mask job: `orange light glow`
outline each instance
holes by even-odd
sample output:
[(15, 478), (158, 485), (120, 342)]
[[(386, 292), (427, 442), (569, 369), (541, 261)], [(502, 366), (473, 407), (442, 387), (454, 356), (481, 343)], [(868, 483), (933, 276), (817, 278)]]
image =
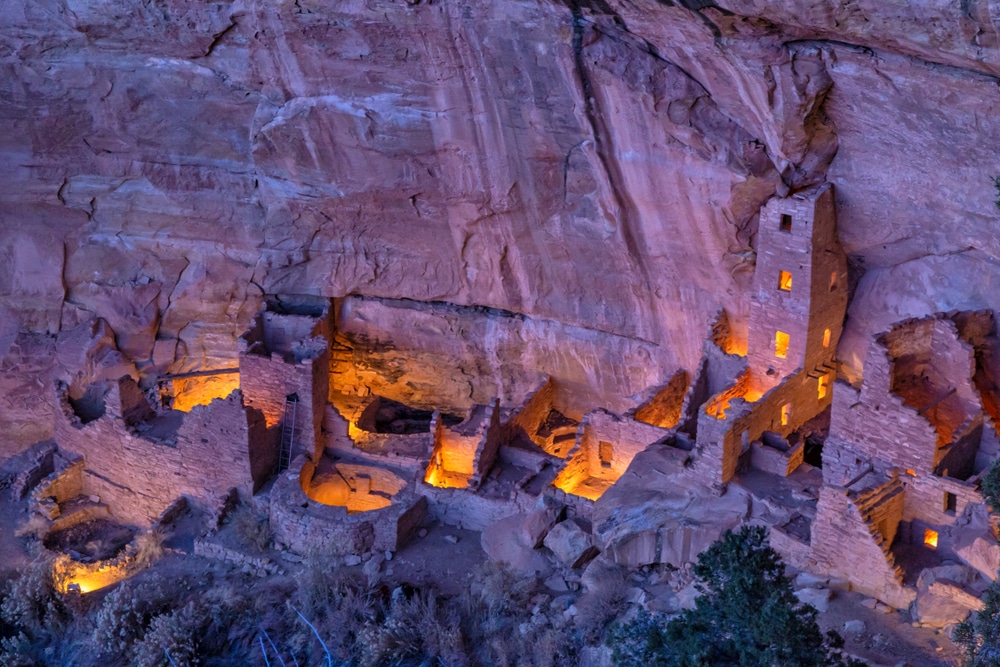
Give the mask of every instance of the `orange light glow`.
[(780, 271), (779, 276), (778, 289), (782, 291), (791, 291), (792, 285), (792, 274), (787, 271)]
[(209, 404), (212, 400), (226, 398), (236, 389), (240, 389), (240, 378), (239, 373), (221, 373), (216, 375), (196, 376), (188, 378), (177, 378), (172, 380), (173, 388), (173, 399), (172, 408), (179, 411), (188, 412), (196, 406)]
[(828, 393), (829, 381), (829, 375), (823, 375), (818, 378), (818, 398), (822, 399), (826, 397)]
[(824, 348), (828, 348), (830, 344), (831, 340), (831, 329), (826, 328), (823, 334), (822, 345)]
[(924, 544), (932, 549), (936, 549), (938, 545), (938, 533), (935, 531), (930, 529), (926, 529), (924, 535)]
[(775, 356), (778, 358), (786, 358), (789, 346), (790, 339), (789, 334), (778, 330), (775, 335)]
[(905, 470), (906, 474), (912, 477), (915, 477), (916, 475), (915, 471), (910, 469)]
[(115, 559), (109, 562), (87, 564), (74, 561), (64, 555), (57, 558), (53, 565), (52, 575), (55, 586), (60, 592), (65, 593), (69, 592), (71, 586), (78, 588), (79, 592), (84, 594), (110, 586), (131, 576), (128, 559)]
[(725, 411), (729, 406), (731, 399), (741, 398), (748, 403), (755, 403), (764, 393), (754, 386), (749, 374), (744, 374), (734, 385), (714, 396), (705, 406), (706, 414), (721, 420), (726, 418)]
[(787, 404), (782, 405), (780, 415), (781, 425), (786, 426), (789, 424), (791, 405), (790, 403), (785, 403)]

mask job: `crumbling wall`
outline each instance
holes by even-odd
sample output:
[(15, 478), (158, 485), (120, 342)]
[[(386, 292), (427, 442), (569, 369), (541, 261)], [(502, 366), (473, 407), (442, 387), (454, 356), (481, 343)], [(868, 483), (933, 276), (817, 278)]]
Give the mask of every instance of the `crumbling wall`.
[[(293, 457), (305, 453), (317, 457), (325, 446), (322, 431), (329, 388), (328, 354), (325, 350), (315, 358), (303, 360), (297, 363), (289, 363), (279, 354), (266, 356), (240, 353), (240, 385), (248, 406), (261, 410), (265, 416), (267, 425), (273, 427), (281, 424), (284, 415), (287, 396), (295, 394), (298, 398), (295, 421), (295, 446), (292, 453)], [(275, 433), (272, 437), (276, 438), (280, 435)]]
[(233, 487), (249, 495), (254, 485), (249, 450), (251, 419), (238, 391), (226, 399), (213, 401), (209, 406), (198, 406), (185, 415), (171, 445), (141, 437), (113, 414), (121, 414), (121, 385), (126, 385), (125, 396), (134, 396), (134, 381), (126, 377), (113, 386), (108, 396), (109, 413), (85, 425), (74, 419), (64, 398), (59, 399), (66, 410), (56, 419), (56, 439), (60, 446), (84, 457), (83, 493), (99, 496), (117, 518), (125, 522), (147, 526), (174, 500), (182, 494), (209, 502), (217, 494)]
[[(915, 596), (915, 591), (902, 588), (896, 569), (887, 561), (886, 554), (875, 541), (857, 506), (850, 500), (847, 490), (825, 485), (821, 488), (816, 517), (813, 521), (811, 542), (812, 554), (821, 572), (851, 581), (854, 589), (883, 601), (896, 608), (906, 608)], [(900, 508), (896, 517), (882, 517), (885, 521), (898, 523), (902, 515)], [(896, 511), (894, 506), (889, 506), (886, 511)]]
[(871, 354), (865, 368), (865, 379), (860, 394), (846, 383), (838, 381), (835, 385), (830, 434), (823, 452), (824, 477), (829, 483), (844, 485), (859, 472), (859, 466), (874, 465), (876, 470), (884, 472), (895, 466), (923, 475), (931, 474), (934, 468), (937, 445), (937, 433), (929, 421), (903, 402), (902, 398), (890, 392), (890, 374), (888, 362), (883, 350), (882, 354)]
[(476, 488), (495, 461), (500, 448), (499, 402), (495, 401), (491, 406), (477, 405), (470, 410), (466, 420), (453, 427), (449, 427), (438, 417), (435, 422), (434, 433), (435, 443), (425, 479), (430, 485), (447, 487)]
[(529, 394), (523, 405), (509, 421), (504, 425), (503, 442), (511, 442), (517, 439), (533, 441), (533, 437), (552, 409), (555, 392), (555, 385), (550, 377), (533, 392)]
[[(766, 472), (784, 477), (789, 475), (802, 464), (804, 457), (804, 443), (798, 442), (793, 445), (782, 438), (769, 438), (769, 432), (765, 432), (760, 440), (756, 440), (752, 443), (751, 462), (753, 467)], [(776, 439), (780, 439), (780, 444), (772, 441)]]
[(688, 392), (688, 373), (682, 369), (676, 372), (669, 382), (663, 387), (648, 401), (634, 411), (634, 418), (638, 421), (655, 426), (668, 429), (676, 427), (682, 418), (682, 410), (685, 398)]
[(715, 399), (701, 410), (698, 429), (698, 458), (693, 469), (710, 485), (726, 484), (736, 473), (741, 455), (749, 450), (750, 443), (761, 438), (766, 430), (784, 437), (824, 410), (833, 400), (832, 392), (828, 389), (822, 398), (819, 394), (819, 379), (801, 371), (794, 373), (751, 404), (737, 397), (745, 390), (737, 389), (724, 412), (716, 410), (715, 414), (724, 414), (722, 420), (710, 413)]

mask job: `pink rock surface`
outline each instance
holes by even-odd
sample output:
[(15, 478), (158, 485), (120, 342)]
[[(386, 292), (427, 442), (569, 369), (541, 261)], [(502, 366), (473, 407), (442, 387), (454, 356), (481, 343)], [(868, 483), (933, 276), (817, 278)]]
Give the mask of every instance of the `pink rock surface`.
[[(1000, 222), (990, 182), (1000, 143), (1000, 51), (987, 4), (756, 0), (695, 11), (650, 0), (578, 3), (372, 2), (163, 2), (139, 8), (126, 2), (0, 0), (0, 300), (26, 331), (56, 334), (97, 316), (109, 323), (120, 351), (143, 372), (231, 367), (238, 337), (268, 292), (351, 295), (493, 307), (524, 316), (531, 370), (584, 384), (605, 406), (696, 366), (706, 325), (723, 306), (738, 329), (744, 326), (759, 206), (772, 194), (826, 180), (835, 183), (841, 236), (857, 286), (840, 352), (850, 374), (858, 375), (869, 336), (896, 319), (956, 308), (1000, 308)], [(577, 369), (595, 366), (564, 340), (588, 338), (651, 354), (647, 377), (617, 368), (613, 353), (589, 376)], [(480, 364), (477, 351), (453, 360), (452, 375)], [(521, 346), (507, 345), (498, 363), (515, 366)], [(420, 321), (419, 309), (396, 328)]]

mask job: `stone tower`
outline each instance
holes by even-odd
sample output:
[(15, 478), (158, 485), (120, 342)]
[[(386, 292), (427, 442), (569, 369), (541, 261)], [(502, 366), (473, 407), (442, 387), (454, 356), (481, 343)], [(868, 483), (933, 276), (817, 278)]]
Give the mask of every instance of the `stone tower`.
[(846, 259), (837, 240), (832, 186), (824, 184), (786, 198), (773, 198), (760, 212), (757, 261), (750, 311), (748, 338), (748, 363), (755, 385), (765, 392), (799, 369), (809, 373), (819, 369), (831, 370), (837, 341), (840, 337), (847, 300)]

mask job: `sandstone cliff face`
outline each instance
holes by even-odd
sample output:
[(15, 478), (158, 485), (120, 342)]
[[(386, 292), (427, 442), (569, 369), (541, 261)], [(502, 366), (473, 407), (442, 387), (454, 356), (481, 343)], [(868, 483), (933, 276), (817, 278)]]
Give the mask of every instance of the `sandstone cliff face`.
[[(118, 348), (143, 371), (231, 366), (237, 338), (267, 293), (349, 295), (488, 307), (523, 315), (549, 338), (531, 346), (532, 370), (561, 375), (559, 327), (637, 341), (632, 347), (651, 350), (653, 376), (695, 366), (708, 324), (720, 306), (728, 309), (739, 331), (753, 266), (758, 207), (772, 195), (829, 179), (836, 187), (841, 240), (852, 259), (856, 291), (840, 353), (851, 375), (859, 373), (867, 338), (894, 320), (952, 308), (1000, 307), (1000, 222), (988, 176), (1000, 171), (1000, 55), (997, 11), (987, 0), (893, 3), (816, 0), (691, 1), (643, 0), (528, 0), (499, 2), (370, 0), (267, 2), (0, 0), (0, 307), (26, 331), (57, 333), (100, 315), (112, 328)], [(627, 373), (600, 372), (592, 380), (608, 404), (637, 390)], [(393, 307), (392, 327), (409, 326)]]

